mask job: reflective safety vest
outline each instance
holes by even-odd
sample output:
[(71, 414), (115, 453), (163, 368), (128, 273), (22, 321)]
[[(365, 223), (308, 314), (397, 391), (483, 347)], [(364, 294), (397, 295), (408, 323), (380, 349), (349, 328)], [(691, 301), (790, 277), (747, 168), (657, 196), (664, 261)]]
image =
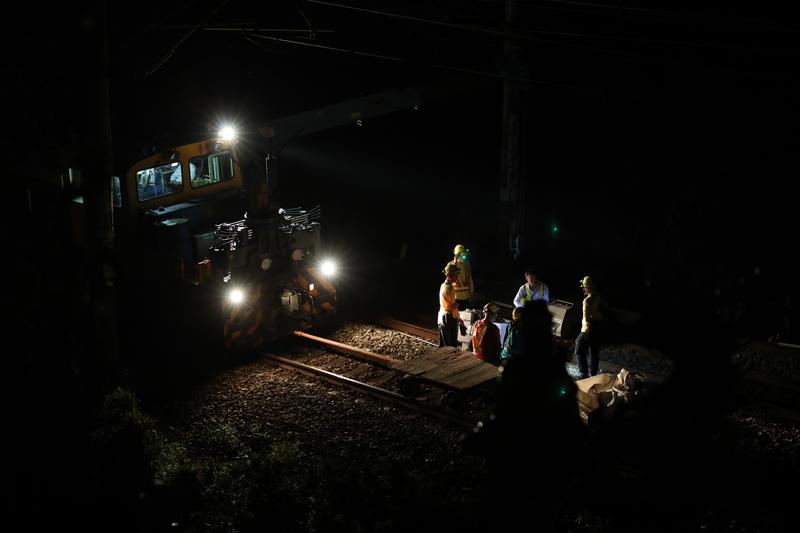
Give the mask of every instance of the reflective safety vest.
[[(479, 359), (489, 362), (497, 362), (501, 348), (500, 343), (499, 327), (488, 320), (484, 318), (475, 324), (472, 341), (473, 351)], [(488, 332), (490, 338), (485, 338)]]
[(474, 285), (472, 280), (470, 264), (467, 262), (460, 262), (460, 264), (454, 260), (447, 263), (456, 265), (460, 270), (456, 275), (454, 286), (457, 301), (458, 300), (469, 300), (472, 296), (473, 289)]
[(534, 296), (536, 292), (538, 292), (538, 299), (543, 299), (544, 295), (545, 284), (541, 280), (538, 284), (538, 290), (533, 293), (531, 293), (529, 285), (526, 282), (525, 286), (526, 296), (522, 298), (522, 301), (526, 303), (534, 300)]
[(455, 296), (455, 292), (453, 286), (450, 282), (446, 281), (440, 286), (440, 291), (439, 295), (440, 299), (440, 308), (439, 313), (440, 317), (443, 315), (450, 314), (456, 319), (460, 318)]

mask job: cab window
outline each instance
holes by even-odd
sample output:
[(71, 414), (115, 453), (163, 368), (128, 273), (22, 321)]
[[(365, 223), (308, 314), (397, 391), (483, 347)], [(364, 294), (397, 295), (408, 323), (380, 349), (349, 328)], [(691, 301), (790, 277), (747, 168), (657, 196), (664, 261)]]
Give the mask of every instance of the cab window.
[(137, 192), (139, 201), (143, 201), (178, 193), (183, 191), (182, 173), (180, 163), (175, 162), (168, 164), (141, 170), (136, 173), (137, 187)]
[(193, 188), (201, 187), (233, 179), (234, 171), (233, 159), (229, 151), (191, 158), (190, 163), (191, 184)]
[(120, 177), (118, 176), (112, 176), (111, 179), (112, 194), (114, 207), (119, 208), (122, 206), (121, 186)]

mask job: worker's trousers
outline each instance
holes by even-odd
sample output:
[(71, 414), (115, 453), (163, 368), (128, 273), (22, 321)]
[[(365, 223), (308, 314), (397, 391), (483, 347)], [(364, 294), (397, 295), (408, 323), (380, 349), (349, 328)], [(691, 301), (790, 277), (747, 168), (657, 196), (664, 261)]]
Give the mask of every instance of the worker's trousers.
[(580, 374), (582, 378), (597, 375), (599, 368), (599, 346), (594, 335), (590, 332), (581, 332), (578, 336), (575, 342), (575, 352), (577, 359)]
[(439, 347), (450, 346), (455, 347), (459, 347), (458, 336), (458, 329), (459, 321), (449, 313), (439, 317), (438, 331), (439, 329)]

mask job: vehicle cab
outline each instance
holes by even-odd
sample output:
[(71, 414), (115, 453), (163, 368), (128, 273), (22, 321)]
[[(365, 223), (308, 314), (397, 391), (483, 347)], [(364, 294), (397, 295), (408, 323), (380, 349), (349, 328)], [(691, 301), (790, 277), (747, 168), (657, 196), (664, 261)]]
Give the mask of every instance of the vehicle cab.
[[(246, 210), (243, 177), (239, 164), (234, 140), (210, 139), (179, 146), (154, 154), (137, 162), (127, 171), (121, 188), (123, 196), (119, 217), (125, 235), (124, 244), (140, 259), (155, 264), (167, 263), (167, 267), (187, 278), (196, 278), (196, 265), (202, 262), (214, 237), (215, 224), (223, 220), (234, 220), (242, 218)], [(175, 264), (170, 264), (169, 257), (175, 260)]]

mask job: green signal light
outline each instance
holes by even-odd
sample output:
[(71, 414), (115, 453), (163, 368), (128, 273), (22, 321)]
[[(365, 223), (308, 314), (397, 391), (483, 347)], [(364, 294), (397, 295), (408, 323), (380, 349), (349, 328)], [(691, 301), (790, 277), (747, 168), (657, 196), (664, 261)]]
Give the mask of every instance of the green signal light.
[(568, 390), (566, 385), (563, 385), (559, 387), (558, 392), (559, 397), (565, 397), (567, 393)]
[(555, 234), (559, 232), (559, 228), (558, 225), (554, 224), (552, 224), (550, 230), (551, 228), (551, 233)]

